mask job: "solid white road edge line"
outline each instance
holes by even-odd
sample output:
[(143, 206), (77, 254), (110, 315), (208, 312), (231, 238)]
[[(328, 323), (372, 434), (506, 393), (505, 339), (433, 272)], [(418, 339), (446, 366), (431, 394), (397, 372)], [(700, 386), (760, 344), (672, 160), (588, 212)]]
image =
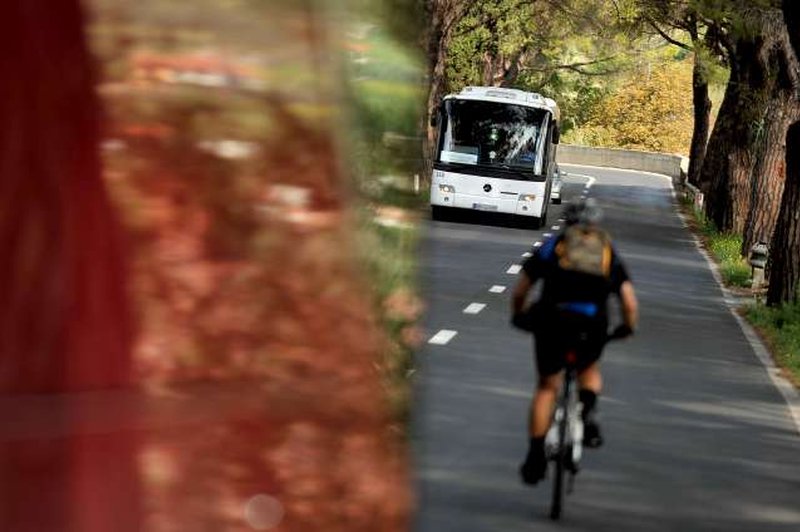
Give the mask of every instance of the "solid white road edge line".
[(493, 285), (490, 289), (489, 287), (489, 292), (494, 293), (501, 293), (505, 292), (506, 288), (505, 286), (501, 285)]
[(435, 345), (446, 345), (458, 334), (457, 331), (442, 329), (429, 339), (428, 343)]
[(472, 314), (474, 315), (480, 313), (486, 306), (486, 304), (473, 302), (468, 305), (463, 311), (464, 314)]
[[(582, 165), (567, 163), (561, 163), (562, 166), (571, 166), (602, 170), (620, 171), (621, 172), (633, 173), (657, 177), (668, 180), (670, 184), (671, 192), (673, 199), (677, 200), (677, 194), (674, 185), (673, 178), (668, 175), (652, 172), (626, 169), (615, 167), (603, 167), (588, 165)], [(597, 179), (589, 175), (571, 172), (568, 172), (568, 175), (583, 177), (591, 180), (592, 186)]]

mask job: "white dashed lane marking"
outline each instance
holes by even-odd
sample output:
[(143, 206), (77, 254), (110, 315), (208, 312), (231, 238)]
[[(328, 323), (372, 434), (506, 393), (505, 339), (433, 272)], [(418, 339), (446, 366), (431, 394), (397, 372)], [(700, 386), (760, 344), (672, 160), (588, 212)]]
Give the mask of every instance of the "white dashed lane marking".
[(534, 248), (540, 247), (542, 244), (543, 243), (538, 241), (533, 244)]
[(543, 234), (543, 238), (545, 238), (546, 239), (551, 237), (552, 235), (553, 234), (548, 232)]
[(526, 252), (521, 255), (524, 258), (528, 258), (532, 256), (532, 253), (530, 252)]
[(463, 313), (468, 314), (477, 314), (481, 312), (486, 306), (486, 304), (480, 303), (472, 303), (466, 307), (463, 311)]
[(489, 290), (489, 292), (494, 293), (501, 293), (505, 292), (506, 288), (505, 286), (499, 285), (493, 285)]
[(553, 227), (552, 225), (552, 230), (558, 231), (559, 229), (560, 231), (560, 225), (554, 225)]
[(518, 274), (521, 270), (522, 266), (518, 264), (513, 264), (515, 265), (510, 266), (507, 271), (506, 273), (514, 275)]
[(429, 339), (428, 343), (435, 345), (446, 345), (458, 334), (457, 331), (444, 329), (437, 332), (434, 336)]

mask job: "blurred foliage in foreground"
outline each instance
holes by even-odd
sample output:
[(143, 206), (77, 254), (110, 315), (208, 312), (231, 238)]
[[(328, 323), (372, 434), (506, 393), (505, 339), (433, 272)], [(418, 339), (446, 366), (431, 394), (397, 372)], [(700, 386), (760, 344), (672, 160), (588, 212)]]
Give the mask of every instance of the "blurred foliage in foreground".
[(421, 172), (421, 144), (419, 135), (423, 97), (421, 58), (407, 26), (403, 26), (403, 17), (413, 18), (413, 12), (397, 10), (391, 2), (373, 2), (367, 6), (353, 1), (348, 33), (347, 96), (351, 103), (350, 161), (360, 209), (360, 247), (375, 289), (375, 312), (380, 318), (388, 335), (383, 367), (388, 393), (398, 420), (406, 420), (410, 409), (409, 378), (413, 371), (413, 350), (420, 344), (422, 333), (417, 323), (422, 314), (422, 304), (417, 292), (416, 281), (419, 208), (422, 204), (415, 178)]
[[(139, 468), (147, 530), (191, 529), (242, 530), (254, 528), (246, 520), (254, 494), (267, 495), (280, 530), (402, 530), (406, 519), (408, 499), (403, 449), (386, 384), (395, 337), (383, 331), (382, 301), (410, 282), (410, 247), (376, 226), (378, 208), (353, 206), (352, 177), (363, 191), (374, 177), (398, 175), (403, 161), (386, 145), (382, 130), (410, 134), (414, 111), (408, 73), (390, 80), (382, 58), (404, 55), (379, 32), (352, 28), (343, 3), (233, 0), (200, 0), (186, 4), (159, 0), (92, 0), (91, 44), (103, 71), (99, 89), (108, 115), (103, 146), (106, 179), (131, 240), (131, 292), (140, 322), (133, 353), (137, 380), (170, 420), (144, 435)], [(364, 266), (362, 242), (376, 237), (382, 254), (378, 269)], [(342, 65), (365, 70), (352, 76), (353, 91), (345, 82)], [(362, 153), (348, 154), (351, 138)], [(381, 59), (361, 61), (374, 49)], [(380, 108), (389, 97), (398, 107)]]

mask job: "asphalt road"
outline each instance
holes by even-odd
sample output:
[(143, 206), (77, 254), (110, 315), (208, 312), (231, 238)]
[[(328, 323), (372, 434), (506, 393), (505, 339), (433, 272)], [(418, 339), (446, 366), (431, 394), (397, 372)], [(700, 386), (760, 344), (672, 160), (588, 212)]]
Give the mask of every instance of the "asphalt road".
[[(800, 436), (786, 404), (729, 310), (708, 266), (675, 211), (668, 181), (658, 176), (611, 170), (562, 166), (570, 174), (565, 181), (565, 201), (581, 196), (588, 180), (575, 174), (593, 175), (597, 181), (588, 193), (602, 204), (610, 230), (634, 280), (641, 303), (641, 328), (635, 339), (610, 345), (603, 358), (606, 392), (599, 405), (606, 441), (604, 448), (586, 451), (574, 493), (567, 498), (564, 518), (557, 524), (548, 519), (550, 482), (532, 488), (521, 485), (516, 469), (527, 448), (526, 419), (534, 378), (530, 337), (508, 326), (509, 297), (518, 275), (506, 272), (550, 229), (535, 231), (478, 220), (430, 222), (424, 246), (423, 285), (430, 305), (425, 326), (431, 338), (441, 330), (455, 331), (457, 335), (439, 334), (442, 344), (427, 344), (418, 354), (417, 393), (412, 426), (418, 493), (417, 532), (538, 530), (800, 531)], [(551, 206), (547, 228), (555, 224), (562, 207)], [(471, 303), (487, 305), (474, 315), (463, 312)], [(489, 292), (494, 285), (507, 287), (503, 293)]]

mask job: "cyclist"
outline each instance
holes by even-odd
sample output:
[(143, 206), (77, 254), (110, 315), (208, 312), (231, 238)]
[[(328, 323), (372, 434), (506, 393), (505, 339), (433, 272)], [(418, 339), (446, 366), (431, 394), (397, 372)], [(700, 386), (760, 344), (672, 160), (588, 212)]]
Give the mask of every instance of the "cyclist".
[[(565, 354), (575, 334), (582, 334), (583, 340), (576, 350), (578, 369), (579, 394), (584, 422), (584, 445), (597, 448), (604, 442), (595, 416), (597, 399), (602, 387), (599, 359), (607, 337), (608, 323), (606, 306), (609, 295), (614, 294), (620, 299), (623, 323), (612, 334), (619, 339), (633, 334), (638, 318), (638, 304), (633, 287), (623, 263), (615, 251), (607, 234), (598, 225), (603, 213), (591, 198), (569, 205), (565, 211), (565, 230), (545, 241), (532, 257), (525, 262), (512, 298), (512, 322), (515, 326), (534, 333), (538, 384), (531, 406), (529, 426), (530, 448), (520, 470), (523, 481), (528, 484), (535, 484), (544, 477), (546, 466), (544, 439), (550, 425), (555, 401), (563, 374)], [(540, 298), (526, 309), (528, 294), (539, 279), (543, 283)]]

